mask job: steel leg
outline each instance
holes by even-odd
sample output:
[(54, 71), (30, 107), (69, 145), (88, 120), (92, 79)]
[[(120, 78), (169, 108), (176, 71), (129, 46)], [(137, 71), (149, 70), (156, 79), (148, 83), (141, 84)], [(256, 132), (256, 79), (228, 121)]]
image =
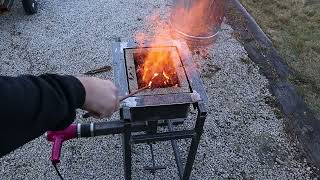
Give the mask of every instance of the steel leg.
[[(174, 152), (175, 160), (176, 162), (179, 175), (179, 178), (182, 179), (182, 175), (183, 171), (182, 167), (182, 163), (179, 150), (176, 140), (171, 140), (171, 144)], [(168, 127), (169, 131), (173, 131), (174, 130), (173, 127), (172, 123), (169, 119), (168, 121)]]
[(149, 171), (153, 174), (155, 174), (156, 170), (160, 170), (165, 169), (167, 168), (164, 166), (156, 166), (155, 161), (153, 149), (152, 143), (149, 143), (149, 145), (151, 153), (151, 157), (152, 165), (151, 167), (147, 166), (144, 167), (144, 169)]
[(120, 112), (121, 119), (124, 121), (124, 131), (122, 135), (122, 140), (123, 146), (122, 144), (123, 150), (124, 170), (125, 176), (125, 180), (130, 180), (132, 179), (131, 174), (132, 176), (132, 160), (131, 145), (130, 141), (131, 137), (131, 126), (130, 119), (131, 121), (131, 116), (129, 108), (122, 108)]
[(189, 180), (191, 174), (192, 168), (194, 162), (198, 147), (203, 131), (203, 127), (205, 120), (207, 112), (206, 111), (205, 106), (204, 104), (199, 102), (199, 103), (196, 104), (196, 106), (198, 110), (197, 121), (196, 119), (195, 129), (196, 133), (192, 139), (191, 145), (189, 151), (187, 158), (187, 160), (184, 171), (182, 180)]

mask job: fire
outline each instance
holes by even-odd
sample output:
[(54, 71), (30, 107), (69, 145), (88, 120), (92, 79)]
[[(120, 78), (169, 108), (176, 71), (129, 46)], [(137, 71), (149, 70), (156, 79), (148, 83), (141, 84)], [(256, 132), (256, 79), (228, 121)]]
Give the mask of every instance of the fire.
[[(140, 60), (136, 68), (139, 87), (145, 86), (164, 87), (178, 87), (179, 83), (175, 66), (175, 61), (178, 59), (171, 58), (171, 53), (167, 50), (160, 51), (158, 50), (151, 50), (154, 48), (147, 48), (151, 49), (146, 52), (142, 48), (145, 41), (151, 42), (150, 47), (158, 47), (161, 42), (173, 39), (171, 35), (172, 30), (167, 19), (161, 19), (160, 12), (155, 12), (150, 16), (146, 20), (150, 27), (156, 27), (154, 28), (146, 28), (151, 30), (149, 36), (148, 34), (139, 32), (135, 36), (136, 41), (140, 44), (140, 47), (137, 51), (138, 56), (144, 56), (137, 59), (143, 58), (143, 61)], [(209, 0), (194, 1), (194, 3), (190, 3), (190, 7), (182, 6), (185, 4), (183, 0), (178, 0), (176, 6), (171, 11), (171, 25), (180, 30), (188, 34), (195, 36), (201, 36), (211, 28), (216, 21), (214, 14), (208, 15), (208, 7), (211, 7), (215, 1)]]
[(179, 85), (176, 69), (173, 58), (172, 58), (169, 50), (158, 48), (147, 48), (148, 50), (141, 52), (138, 51), (136, 58), (137, 75), (139, 87), (140, 88), (147, 85), (155, 88), (172, 87)]
[(163, 76), (168, 80), (171, 78), (163, 71)]
[[(160, 18), (159, 13), (155, 12), (152, 16), (148, 17), (147, 22), (155, 23), (157, 28), (152, 31), (154, 35), (148, 35), (144, 33), (137, 33), (135, 37), (136, 41), (141, 45), (137, 50), (138, 57), (136, 57), (136, 65), (138, 61), (138, 65), (136, 67), (137, 76), (139, 88), (141, 88), (144, 86), (151, 86), (154, 88), (177, 87), (179, 86), (178, 74), (175, 65), (175, 61), (180, 60), (176, 58), (172, 58), (172, 55), (169, 49), (159, 47), (160, 43), (165, 41), (173, 39), (172, 38), (169, 31), (170, 29), (167, 23)], [(144, 48), (143, 44), (146, 40), (150, 43), (150, 47), (155, 47), (153, 48)]]

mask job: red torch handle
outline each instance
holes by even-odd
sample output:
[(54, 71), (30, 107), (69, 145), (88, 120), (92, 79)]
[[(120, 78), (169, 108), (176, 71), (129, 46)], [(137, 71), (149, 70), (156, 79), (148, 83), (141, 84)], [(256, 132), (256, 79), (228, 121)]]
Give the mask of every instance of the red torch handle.
[(55, 137), (54, 141), (53, 142), (52, 152), (51, 156), (51, 160), (53, 164), (56, 164), (60, 162), (60, 156), (61, 152), (62, 144), (64, 140), (62, 137)]
[(51, 156), (51, 160), (53, 164), (56, 164), (60, 162), (60, 158), (62, 143), (67, 140), (72, 139), (77, 137), (77, 124), (71, 124), (70, 126), (65, 129), (57, 131), (48, 131), (46, 134), (48, 142), (49, 141), (53, 142), (52, 152)]

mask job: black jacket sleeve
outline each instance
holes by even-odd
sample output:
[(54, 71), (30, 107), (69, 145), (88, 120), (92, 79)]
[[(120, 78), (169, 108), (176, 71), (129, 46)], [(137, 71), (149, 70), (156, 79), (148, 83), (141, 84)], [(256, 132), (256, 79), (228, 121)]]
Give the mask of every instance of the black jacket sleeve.
[(75, 110), (83, 105), (85, 98), (85, 90), (80, 81), (76, 78), (72, 76), (62, 76), (51, 74), (44, 74), (46, 75), (36, 76), (27, 75), (16, 77), (12, 77), (0, 76), (0, 157), (21, 146), (31, 140), (41, 135), (48, 130), (57, 130), (65, 128), (72, 123), (75, 117)]

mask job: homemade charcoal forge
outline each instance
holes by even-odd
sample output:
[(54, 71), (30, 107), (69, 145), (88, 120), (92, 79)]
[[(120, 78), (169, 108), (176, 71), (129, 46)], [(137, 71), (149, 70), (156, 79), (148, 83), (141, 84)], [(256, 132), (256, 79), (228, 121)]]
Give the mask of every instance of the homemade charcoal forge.
[[(60, 151), (63, 141), (74, 138), (87, 137), (115, 134), (122, 134), (122, 141), (125, 179), (130, 180), (132, 172), (132, 145), (140, 143), (148, 143), (150, 147), (152, 160), (152, 167), (144, 168), (154, 173), (157, 169), (164, 169), (166, 167), (156, 166), (153, 153), (153, 148), (152, 144), (159, 141), (171, 141), (180, 179), (186, 180), (190, 178), (192, 168), (201, 136), (203, 132), (203, 128), (206, 116), (205, 102), (208, 100), (200, 77), (192, 62), (192, 57), (185, 43), (172, 40), (155, 45), (147, 42), (142, 46), (132, 42), (117, 42), (113, 44), (113, 57), (114, 63), (115, 83), (119, 90), (119, 96), (124, 96), (146, 86), (152, 86), (152, 89), (147, 89), (123, 101), (120, 110), (120, 121), (101, 122), (84, 124), (72, 124), (67, 129), (60, 131), (53, 131), (47, 132), (47, 140), (53, 141), (52, 158), (52, 163), (55, 165), (60, 162)], [(166, 51), (166, 58), (165, 67), (155, 73), (153, 72), (150, 76), (140, 71), (150, 72), (145, 62), (147, 54), (158, 53), (162, 53)], [(193, 129), (174, 130), (176, 125), (183, 124), (189, 113), (190, 104), (197, 110), (197, 115)], [(176, 140), (191, 138), (191, 143), (184, 168), (180, 155)], [(159, 126), (164, 127), (168, 130), (164, 132), (158, 131)], [(144, 80), (149, 78), (149, 82)]]

